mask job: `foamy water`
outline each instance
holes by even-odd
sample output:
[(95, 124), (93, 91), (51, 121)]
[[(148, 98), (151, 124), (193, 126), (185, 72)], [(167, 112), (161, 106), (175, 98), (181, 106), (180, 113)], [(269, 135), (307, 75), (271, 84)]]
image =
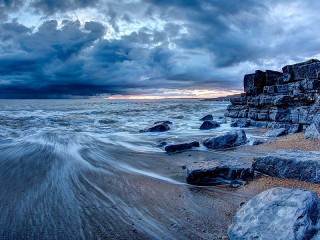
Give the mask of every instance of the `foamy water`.
[[(228, 102), (209, 102), (193, 100), (159, 101), (116, 101), (94, 100), (0, 100), (0, 238), (17, 239), (97, 239), (101, 238), (174, 239), (184, 239), (205, 236), (212, 239), (214, 233), (208, 231), (205, 235), (201, 230), (187, 229), (182, 235), (182, 231), (194, 217), (194, 226), (203, 217), (210, 218), (215, 217), (199, 208), (203, 200), (197, 200), (185, 181), (168, 173), (171, 163), (166, 157), (163, 148), (158, 146), (161, 142), (173, 143), (204, 139), (230, 130), (229, 123), (225, 123), (223, 116)], [(169, 120), (173, 122), (170, 131), (162, 133), (139, 133), (139, 131), (160, 120)], [(214, 119), (221, 122), (221, 127), (207, 131), (198, 130), (202, 122), (198, 120), (206, 114), (213, 114)], [(203, 147), (198, 151), (207, 151)]]

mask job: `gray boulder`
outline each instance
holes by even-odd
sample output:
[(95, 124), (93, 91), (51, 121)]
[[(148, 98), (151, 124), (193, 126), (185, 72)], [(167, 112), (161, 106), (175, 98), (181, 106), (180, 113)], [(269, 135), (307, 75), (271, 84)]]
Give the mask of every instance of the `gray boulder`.
[(313, 122), (306, 130), (304, 135), (305, 139), (320, 139), (320, 116), (318, 115), (314, 117)]
[(239, 167), (224, 165), (220, 163), (216, 162), (200, 162), (198, 163), (194, 163), (191, 165), (187, 166), (187, 182), (194, 185), (209, 186), (216, 185), (227, 184), (232, 187), (237, 187), (243, 184), (247, 181), (252, 179), (254, 175), (252, 170), (248, 167)]
[(185, 150), (191, 149), (195, 147), (200, 147), (200, 143), (196, 141), (189, 143), (185, 143), (179, 144), (169, 145), (165, 147), (165, 151), (169, 153), (182, 151)]
[(207, 115), (200, 119), (200, 121), (203, 121), (210, 120), (208, 121), (213, 120), (213, 116), (210, 114)]
[(226, 134), (211, 138), (207, 139), (203, 142), (203, 145), (211, 149), (222, 149), (239, 146), (245, 144), (247, 141), (246, 135), (244, 130), (239, 130), (241, 131), (230, 132), (226, 133)]
[(208, 120), (204, 121), (200, 127), (200, 130), (207, 130), (219, 127), (221, 125), (217, 122), (215, 121), (211, 121)]
[(248, 239), (271, 240), (269, 239), (280, 240), (309, 240), (317, 233), (318, 209), (319, 202), (316, 192), (299, 189), (274, 188), (264, 191), (250, 200), (238, 210), (232, 221), (232, 223), (228, 230), (228, 235), (231, 240)]
[(164, 132), (170, 130), (170, 128), (167, 124), (163, 123), (159, 123), (161, 124), (157, 124), (151, 127), (144, 130), (140, 130), (139, 132)]
[(266, 156), (260, 157), (255, 157), (252, 164), (252, 168), (256, 171), (272, 176), (282, 178), (293, 179), (305, 181), (313, 183), (320, 183), (320, 152), (314, 151), (285, 150), (279, 150)]
[(286, 128), (280, 128), (278, 129), (274, 129), (270, 130), (264, 134), (266, 135), (264, 136), (271, 137), (277, 137), (282, 136), (287, 134), (287, 132)]

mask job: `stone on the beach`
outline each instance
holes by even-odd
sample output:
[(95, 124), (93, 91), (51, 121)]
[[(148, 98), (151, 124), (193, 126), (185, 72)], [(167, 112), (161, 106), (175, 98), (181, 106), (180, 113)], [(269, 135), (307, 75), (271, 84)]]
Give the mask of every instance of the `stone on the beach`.
[(266, 143), (266, 141), (264, 140), (259, 139), (255, 139), (252, 143), (253, 147), (254, 146), (260, 145)]
[(204, 121), (200, 127), (200, 130), (207, 130), (219, 127), (220, 125), (218, 122), (214, 121), (207, 120), (205, 121)]
[(271, 137), (277, 137), (281, 136), (286, 135), (287, 131), (286, 128), (280, 128), (278, 129), (274, 129), (270, 130), (264, 134), (266, 135), (264, 136)]
[(320, 116), (318, 115), (314, 117), (313, 122), (306, 130), (304, 135), (305, 139), (320, 139)]
[(230, 132), (226, 133), (226, 134), (211, 138), (207, 139), (203, 142), (204, 146), (211, 149), (222, 149), (239, 146), (245, 144), (247, 141), (246, 135), (244, 130), (239, 130), (241, 131)]
[(195, 142), (185, 143), (179, 144), (169, 145), (165, 147), (165, 151), (169, 153), (182, 151), (185, 150), (191, 149), (195, 147), (200, 147), (200, 143), (197, 141), (193, 141)]
[(170, 130), (170, 128), (167, 124), (161, 123), (162, 124), (158, 124), (153, 126), (149, 128), (144, 130), (140, 130), (139, 132), (164, 132)]
[(264, 191), (250, 200), (239, 209), (233, 219), (228, 231), (229, 240), (248, 239), (268, 240), (272, 239), (291, 240), (307, 240), (312, 238), (317, 231), (318, 213), (318, 206), (319, 202), (316, 192), (300, 189), (275, 188)]
[(228, 184), (232, 187), (237, 187), (240, 185), (253, 178), (253, 171), (248, 167), (239, 167), (224, 165), (218, 162), (211, 162), (207, 161), (209, 162), (204, 162), (194, 163), (191, 165), (187, 166), (187, 181), (189, 184), (205, 186), (219, 185), (224, 184)]
[(157, 121), (153, 123), (156, 124), (168, 124), (166, 125), (171, 124), (172, 124), (172, 122), (167, 120), (163, 121)]
[(210, 114), (207, 115), (200, 119), (200, 121), (203, 121), (210, 120), (208, 121), (213, 120), (213, 116)]
[(260, 157), (255, 157), (252, 164), (252, 168), (256, 171), (272, 176), (280, 178), (294, 179), (314, 183), (320, 183), (320, 152), (314, 151), (285, 150), (278, 150), (277, 152), (271, 153), (266, 156)]

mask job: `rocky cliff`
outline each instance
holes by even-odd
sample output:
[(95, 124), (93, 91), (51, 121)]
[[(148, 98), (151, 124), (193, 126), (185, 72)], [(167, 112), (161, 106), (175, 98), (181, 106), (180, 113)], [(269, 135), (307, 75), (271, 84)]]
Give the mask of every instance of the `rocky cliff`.
[(305, 129), (312, 121), (314, 116), (320, 112), (320, 100), (319, 96), (320, 88), (320, 61), (313, 59), (308, 61), (292, 65), (288, 65), (282, 68), (282, 72), (273, 71), (269, 70), (263, 71), (258, 70), (254, 73), (245, 75), (243, 80), (244, 88), (244, 92), (240, 97), (236, 97), (230, 100), (231, 104), (228, 107), (228, 111), (226, 117), (234, 118), (233, 126), (245, 127), (252, 126), (264, 128), (286, 128), (289, 133), (297, 132)]

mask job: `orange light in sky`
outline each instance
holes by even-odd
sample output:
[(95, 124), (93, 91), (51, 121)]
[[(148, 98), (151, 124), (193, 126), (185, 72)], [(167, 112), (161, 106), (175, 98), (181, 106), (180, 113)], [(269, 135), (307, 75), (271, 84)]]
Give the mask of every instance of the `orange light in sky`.
[(153, 94), (131, 95), (115, 95), (107, 97), (107, 99), (112, 100), (123, 100), (127, 99), (129, 100), (142, 99), (140, 100), (149, 99), (155, 99), (153, 100), (162, 99), (170, 99), (175, 98), (173, 99), (186, 98), (214, 98), (243, 93), (241, 91), (233, 90), (211, 90), (195, 89), (193, 90), (164, 90), (157, 94)]

